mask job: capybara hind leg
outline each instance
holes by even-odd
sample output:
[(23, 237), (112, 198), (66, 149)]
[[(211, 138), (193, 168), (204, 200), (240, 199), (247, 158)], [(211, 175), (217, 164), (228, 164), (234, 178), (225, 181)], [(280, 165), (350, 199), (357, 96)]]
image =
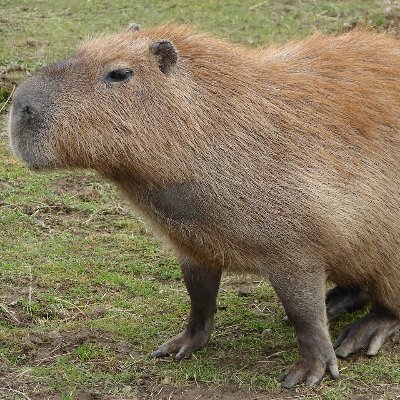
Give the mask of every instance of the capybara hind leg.
[(186, 328), (179, 334), (169, 340), (159, 347), (160, 348), (151, 354), (155, 357), (161, 357), (174, 354), (176, 359), (180, 360), (186, 357), (205, 346), (210, 337), (214, 315), (217, 308), (216, 302), (221, 276), (221, 271), (217, 269), (207, 268), (192, 264), (188, 261), (183, 261), (181, 267), (185, 284), (191, 300), (191, 309)]
[(367, 349), (367, 356), (373, 356), (377, 353), (387, 338), (393, 333), (400, 328), (400, 319), (383, 307), (375, 307), (367, 315), (357, 322), (351, 325), (342, 332), (335, 343), (336, 355), (341, 358), (345, 358), (349, 355), (361, 349)]
[(349, 287), (337, 286), (327, 291), (326, 298), (326, 309), (328, 320), (331, 321), (339, 316), (344, 313), (359, 310), (363, 308), (370, 303), (371, 298), (368, 293), (358, 288), (354, 287)]
[(283, 305), (291, 323), (296, 331), (299, 347), (299, 360), (279, 378), (284, 388), (290, 388), (303, 381), (310, 386), (320, 381), (327, 370), (335, 380), (339, 375), (337, 361), (328, 331), (325, 304), (325, 275), (324, 268), (300, 267), (295, 266), (287, 270), (284, 268), (270, 274), (271, 283)]

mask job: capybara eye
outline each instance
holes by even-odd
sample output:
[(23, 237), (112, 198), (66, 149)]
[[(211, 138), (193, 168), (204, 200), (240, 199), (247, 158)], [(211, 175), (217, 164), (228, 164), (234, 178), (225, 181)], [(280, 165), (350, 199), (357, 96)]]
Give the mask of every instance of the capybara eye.
[(132, 77), (133, 73), (132, 69), (124, 68), (123, 69), (119, 69), (111, 71), (106, 75), (105, 80), (107, 82), (119, 82), (123, 81), (128, 80)]

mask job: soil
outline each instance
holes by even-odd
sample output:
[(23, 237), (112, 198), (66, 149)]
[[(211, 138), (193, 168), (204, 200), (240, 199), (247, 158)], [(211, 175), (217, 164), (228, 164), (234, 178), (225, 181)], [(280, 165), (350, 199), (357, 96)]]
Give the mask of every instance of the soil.
[(57, 181), (53, 183), (52, 187), (55, 193), (56, 194), (63, 195), (68, 194), (68, 196), (77, 198), (84, 201), (96, 201), (100, 199), (101, 195), (99, 191), (94, 188), (93, 184), (100, 182), (93, 176), (80, 176), (78, 177), (74, 176), (72, 177), (62, 178)]
[(289, 399), (294, 399), (295, 392), (289, 391), (280, 393), (262, 392), (256, 393), (239, 389), (232, 385), (222, 385), (209, 388), (199, 385), (194, 387), (178, 388), (174, 388), (167, 385), (154, 384), (154, 385), (146, 381), (141, 385), (138, 400), (148, 400), (152, 399), (163, 400), (186, 400), (190, 399), (213, 400), (256, 400)]

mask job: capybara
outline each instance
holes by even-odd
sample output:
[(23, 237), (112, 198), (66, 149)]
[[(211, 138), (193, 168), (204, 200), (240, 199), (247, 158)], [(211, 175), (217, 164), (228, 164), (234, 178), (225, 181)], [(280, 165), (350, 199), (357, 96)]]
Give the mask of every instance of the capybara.
[(304, 381), (308, 386), (318, 382), (327, 370), (334, 379), (339, 375), (335, 352), (329, 336), (324, 298), (326, 281), (330, 281), (342, 288), (335, 294), (340, 304), (342, 297), (364, 294), (373, 303), (369, 314), (343, 332), (336, 344), (336, 355), (343, 358), (365, 346), (368, 355), (374, 355), (389, 335), (400, 327), (400, 43), (392, 36), (359, 29), (337, 36), (315, 34), (308, 38), (262, 49), (250, 49), (211, 37), (187, 26), (164, 26), (141, 31), (135, 28), (120, 34), (93, 39), (81, 45), (71, 57), (42, 69), (20, 86), (14, 95), (10, 119), (11, 148), (31, 169), (88, 168), (115, 182), (136, 207), (171, 244), (180, 259), (185, 283), (191, 300), (191, 309), (186, 328), (152, 354), (157, 357), (173, 354), (180, 360), (206, 345), (210, 336), (222, 270), (233, 270), (260, 273), (268, 277), (297, 333), (300, 359), (280, 377), (285, 388)]

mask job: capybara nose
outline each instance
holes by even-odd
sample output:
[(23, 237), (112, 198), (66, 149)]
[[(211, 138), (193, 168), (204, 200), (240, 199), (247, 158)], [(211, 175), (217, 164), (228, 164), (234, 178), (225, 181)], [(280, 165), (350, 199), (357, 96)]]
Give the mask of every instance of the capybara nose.
[(20, 125), (19, 128), (24, 129), (29, 128), (30, 129), (46, 120), (52, 105), (52, 102), (46, 90), (49, 88), (49, 84), (38, 76), (29, 79), (22, 84), (14, 93), (12, 101), (12, 111), (13, 119)]
[(25, 121), (29, 122), (33, 121), (34, 117), (37, 115), (37, 111), (32, 106), (27, 104), (28, 105), (23, 105), (20, 110), (20, 114), (22, 119)]
[(41, 91), (37, 89), (28, 81), (17, 89), (13, 97), (12, 106), (10, 114), (9, 135), (12, 150), (32, 168), (38, 168), (43, 165), (47, 165), (48, 161), (40, 155), (44, 144), (43, 141), (48, 129), (49, 119), (48, 114), (51, 107), (50, 100)]

